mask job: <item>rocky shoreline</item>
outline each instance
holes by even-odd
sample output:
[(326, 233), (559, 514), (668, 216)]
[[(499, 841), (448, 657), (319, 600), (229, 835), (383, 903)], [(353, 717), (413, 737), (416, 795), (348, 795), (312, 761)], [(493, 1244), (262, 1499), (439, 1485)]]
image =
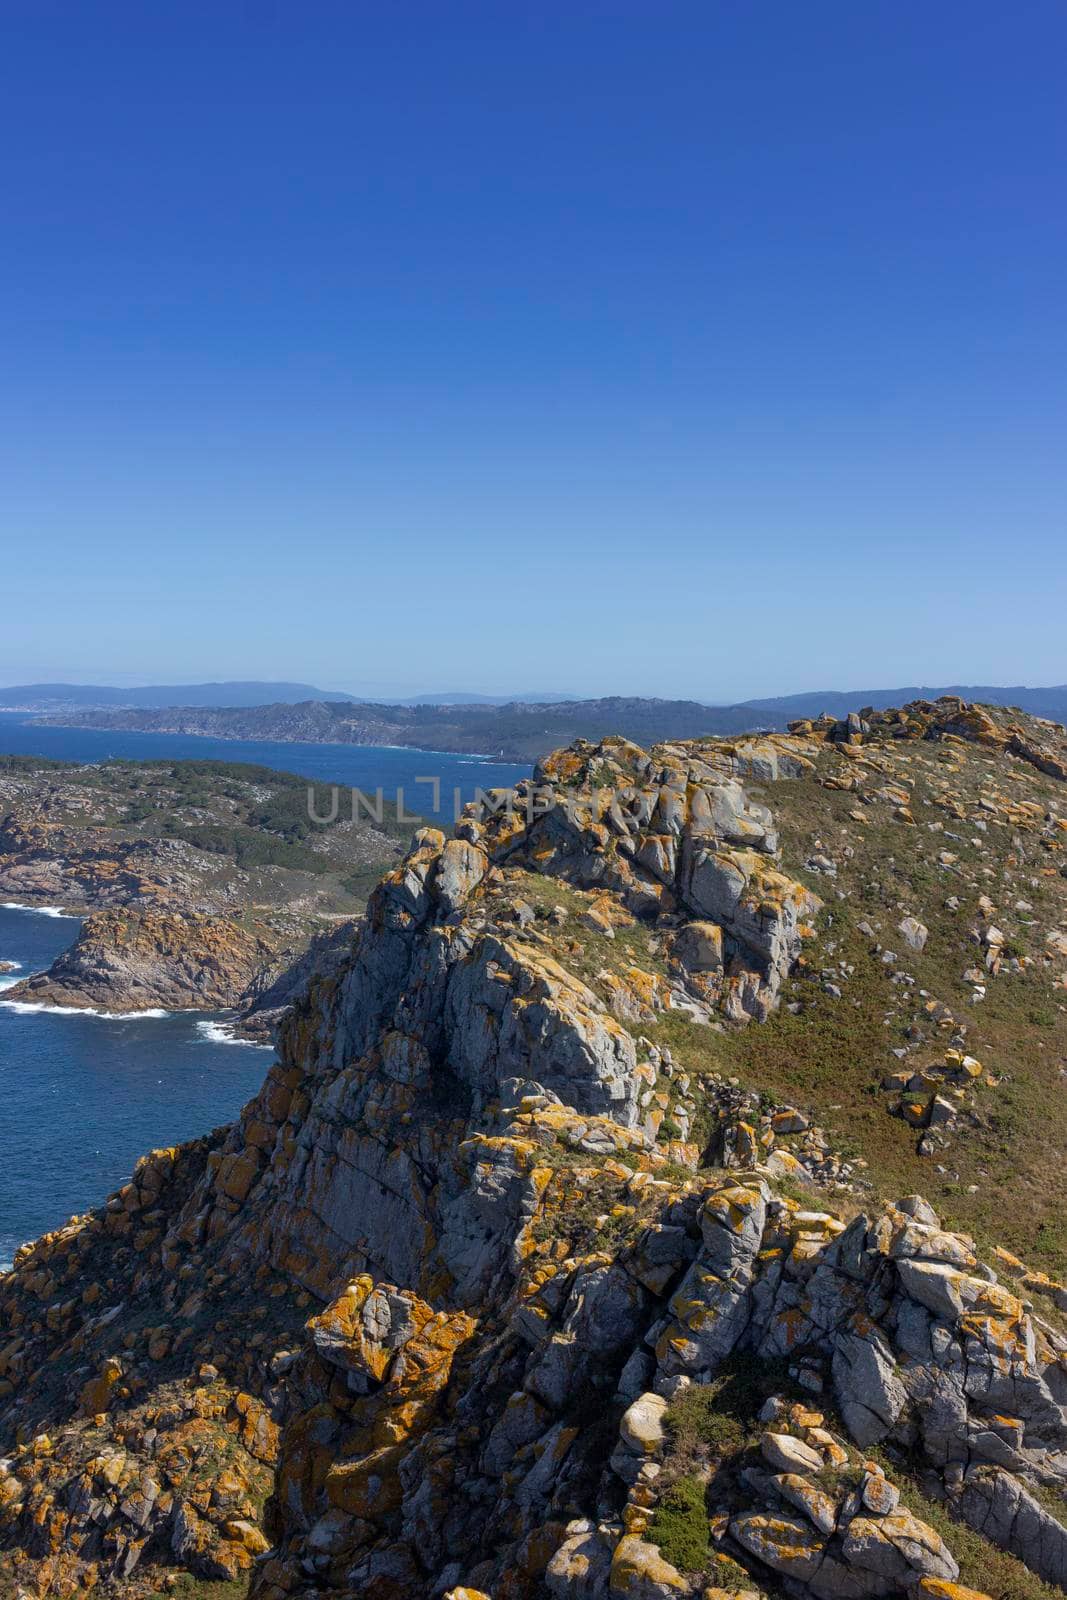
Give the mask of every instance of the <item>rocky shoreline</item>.
[[(313, 937), (305, 950), (277, 944), (270, 926), (248, 928), (235, 920), (193, 913), (159, 912), (135, 908), (93, 913), (85, 918), (76, 941), (47, 969), (6, 989), (4, 1001), (63, 1009), (101, 1011), (111, 1015), (156, 1011), (234, 1012), (232, 1020), (219, 1024), (235, 1038), (268, 1045), (285, 1013), (303, 993), (312, 977), (322, 977), (342, 961), (358, 931), (358, 921), (350, 920)], [(16, 970), (14, 964), (0, 963), (0, 972)]]
[[(76, 941), (48, 970), (5, 989), (4, 1002), (119, 1013), (151, 1010), (234, 1010), (236, 1033), (263, 1041), (307, 974), (306, 951), (327, 946), (337, 926), (349, 927), (363, 907), (357, 880), (398, 858), (404, 833), (349, 823), (313, 829), (306, 819), (306, 783), (284, 774), (221, 763), (115, 763), (91, 769), (0, 756), (0, 895), (30, 908), (60, 908), (84, 919)], [(261, 1002), (268, 990), (275, 996), (270, 1007)]]
[(578, 737), (596, 738), (621, 732), (634, 739), (651, 742), (672, 737), (689, 738), (708, 733), (743, 733), (785, 721), (747, 707), (707, 707), (696, 701), (609, 697), (597, 700), (538, 703), (409, 706), (311, 701), (231, 708), (174, 706), (154, 709), (103, 709), (37, 716), (34, 721), (44, 725), (172, 734), (229, 739), (369, 745), (478, 756), (490, 751), (495, 758), (525, 764)]
[(252, 995), (281, 974), (292, 954), (233, 920), (199, 914), (124, 908), (94, 912), (85, 918), (72, 948), (60, 955), (46, 973), (35, 974), (7, 991), (7, 1000), (78, 1009), (101, 1009), (116, 1013), (149, 1010), (229, 1010), (249, 1005)]

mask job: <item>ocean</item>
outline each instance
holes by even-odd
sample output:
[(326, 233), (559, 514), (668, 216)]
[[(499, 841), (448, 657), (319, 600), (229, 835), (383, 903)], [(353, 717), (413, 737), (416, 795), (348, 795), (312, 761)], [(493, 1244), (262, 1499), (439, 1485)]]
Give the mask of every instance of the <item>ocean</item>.
[[(98, 1203), (128, 1177), (138, 1156), (148, 1149), (191, 1138), (229, 1120), (256, 1091), (273, 1056), (270, 1048), (224, 1043), (211, 1036), (211, 1019), (182, 1013), (123, 1018), (48, 1011), (5, 1003), (0, 991), (0, 1270), (8, 1268), (16, 1247)], [(0, 906), (0, 960), (17, 961), (20, 970), (0, 979), (3, 988), (47, 966), (76, 937), (79, 920)]]
[[(34, 726), (26, 713), (0, 712), (0, 754), (24, 754), (84, 762), (99, 762), (114, 758), (141, 760), (168, 759), (216, 760), (253, 763), (347, 788), (360, 788), (370, 797), (380, 785), (387, 801), (394, 801), (402, 788), (405, 810), (449, 827), (454, 819), (454, 793), (458, 788), (463, 804), (473, 799), (477, 788), (509, 787), (530, 773), (531, 767), (482, 758), (407, 748), (245, 740), (224, 740), (199, 736)], [(433, 815), (434, 789), (424, 779), (437, 779), (441, 803), (440, 818)]]
[[(187, 1013), (110, 1017), (14, 1006), (0, 994), (0, 1271), (8, 1267), (18, 1246), (99, 1203), (128, 1177), (138, 1156), (151, 1148), (190, 1139), (230, 1120), (258, 1089), (273, 1056), (270, 1049), (224, 1041), (215, 1018)], [(380, 785), (390, 801), (402, 787), (407, 810), (431, 817), (432, 791), (418, 779), (433, 776), (440, 781), (443, 827), (451, 823), (453, 789), (470, 800), (476, 788), (507, 787), (529, 773), (529, 767), (439, 753), (374, 747), (217, 740), (188, 736), (33, 727), (24, 714), (0, 712), (0, 752), (85, 761), (109, 759), (213, 759), (250, 762), (371, 793)], [(45, 967), (76, 938), (79, 920), (0, 904), (0, 961), (18, 962), (18, 971), (0, 979), (0, 990)]]

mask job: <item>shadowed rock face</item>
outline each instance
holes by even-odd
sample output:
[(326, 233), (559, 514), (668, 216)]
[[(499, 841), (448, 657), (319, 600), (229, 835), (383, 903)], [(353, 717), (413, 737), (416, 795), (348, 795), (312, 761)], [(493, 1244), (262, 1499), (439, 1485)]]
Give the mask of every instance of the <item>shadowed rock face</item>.
[[(819, 743), (806, 737), (639, 748), (621, 741), (575, 746), (548, 759), (510, 808), (472, 808), (451, 838), (426, 828), (372, 897), (366, 923), (282, 1023), (279, 1060), (233, 1127), (178, 1150), (153, 1152), (106, 1207), (25, 1249), (0, 1288), (0, 1541), (13, 1581), (35, 1596), (72, 1596), (91, 1582), (123, 1597), (151, 1593), (168, 1565), (208, 1578), (250, 1573), (255, 1600), (321, 1592), (377, 1600), (480, 1593), (497, 1599), (702, 1595), (715, 1558), (741, 1589), (787, 1577), (812, 1596), (947, 1594), (959, 1571), (951, 1550), (857, 1453), (887, 1440), (916, 1454), (961, 1514), (1061, 1582), (1064, 1530), (1026, 1486), (1067, 1484), (1067, 1340), (1039, 1320), (917, 1196), (842, 1221), (776, 1192), (767, 1167), (698, 1172), (698, 1152), (649, 1114), (672, 1065), (639, 1021), (677, 1008), (705, 1027), (755, 1025), (771, 1011), (819, 901), (782, 867), (773, 812), (745, 794), (749, 776), (769, 785), (805, 772)], [(671, 1451), (666, 1405), (712, 1382), (742, 1356), (766, 1375), (759, 1465), (744, 1457), (707, 1481), (708, 1570), (679, 1573), (651, 1543), (660, 1477)], [(639, 946), (651, 969), (620, 959), (603, 985), (598, 952)], [(786, 1372), (817, 1398), (818, 1413), (779, 1394)]]

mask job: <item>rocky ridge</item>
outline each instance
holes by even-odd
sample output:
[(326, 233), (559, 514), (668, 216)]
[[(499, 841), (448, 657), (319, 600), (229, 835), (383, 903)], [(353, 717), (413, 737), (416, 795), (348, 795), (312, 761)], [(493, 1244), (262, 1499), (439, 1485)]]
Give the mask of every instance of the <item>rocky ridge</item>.
[[(376, 892), (345, 961), (312, 984), (282, 1025), (279, 1060), (235, 1126), (178, 1150), (154, 1152), (106, 1207), (23, 1250), (0, 1290), (0, 1538), (14, 1585), (33, 1595), (148, 1594), (180, 1567), (206, 1580), (250, 1576), (252, 1596), (588, 1597), (758, 1594), (967, 1597), (966, 1551), (977, 1538), (981, 1565), (1067, 1583), (1067, 1347), (1051, 1294), (1043, 1314), (1029, 1300), (1038, 1279), (1012, 1254), (990, 1255), (917, 1196), (877, 1202), (849, 1162), (801, 1111), (719, 1073), (695, 1079), (676, 1040), (696, 1036), (728, 1052), (788, 1018), (798, 977), (847, 1007), (849, 973), (826, 977), (826, 923), (839, 883), (821, 866), (825, 898), (783, 861), (775, 797), (851, 779), (898, 735), (863, 718), (855, 729), (809, 727), (790, 737), (639, 748), (618, 740), (578, 746), (545, 760), (531, 784), (465, 815), (451, 839), (426, 828)], [(832, 1163), (845, 1214), (826, 1206), (808, 1180), (815, 1158)], [(924, 744), (970, 737), (938, 729), (945, 708), (904, 736)], [(922, 1489), (914, 1510), (901, 1499), (900, 1481)]]

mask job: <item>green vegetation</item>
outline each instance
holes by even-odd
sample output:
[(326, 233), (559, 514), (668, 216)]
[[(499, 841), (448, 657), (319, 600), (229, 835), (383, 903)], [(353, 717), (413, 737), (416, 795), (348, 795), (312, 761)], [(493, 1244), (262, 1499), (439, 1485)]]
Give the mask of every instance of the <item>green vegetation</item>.
[[(663, 1557), (683, 1572), (705, 1572), (710, 1552), (707, 1505), (708, 1485), (714, 1483), (718, 1504), (730, 1478), (748, 1459), (763, 1430), (755, 1419), (769, 1394), (790, 1395), (786, 1363), (760, 1362), (750, 1355), (734, 1355), (709, 1384), (689, 1386), (670, 1404), (665, 1419), (670, 1445), (664, 1471), (672, 1479), (655, 1510), (648, 1538), (658, 1546)], [(980, 1534), (954, 1518), (946, 1505), (922, 1492), (915, 1469), (895, 1453), (876, 1445), (863, 1453), (880, 1465), (900, 1491), (902, 1504), (942, 1537), (960, 1564), (960, 1584), (1005, 1600), (1062, 1600), (1062, 1591), (1036, 1577), (1020, 1559), (994, 1546)], [(855, 1463), (843, 1468), (825, 1468), (816, 1479), (825, 1491), (836, 1496), (856, 1486), (862, 1469)], [(1058, 1499), (1048, 1507), (1059, 1518), (1065, 1507)], [(830, 1406), (828, 1424), (843, 1432)]]
[[(152, 864), (131, 853), (136, 846), (176, 840), (203, 855), (191, 868), (217, 887), (234, 870), (250, 875), (246, 896), (260, 907), (285, 900), (302, 914), (312, 898), (327, 914), (346, 914), (365, 899), (417, 826), (413, 822), (398, 822), (395, 806), (382, 801), (380, 822), (363, 807), (354, 824), (348, 791), (254, 764), (219, 761), (115, 760), (96, 765), (42, 761), (34, 757), (0, 757), (0, 777), (27, 781), (28, 817), (41, 803), (54, 829), (54, 847), (75, 859), (84, 838), (86, 850), (110, 849), (133, 870), (151, 876)], [(315, 884), (296, 884), (277, 878), (278, 871), (307, 875)], [(12, 808), (17, 827), (23, 810), (16, 794)]]
[(25, 775), (41, 770), (54, 771), (69, 769), (70, 764), (60, 760), (35, 756), (8, 754), (0, 754), (0, 774)]
[[(984, 959), (971, 931), (980, 917), (979, 895), (989, 894), (1009, 942), (1041, 949), (1025, 919), (1063, 928), (1067, 914), (1061, 859), (1033, 835), (1022, 839), (992, 822), (984, 834), (939, 805), (938, 780), (950, 757), (938, 745), (907, 752), (916, 826), (897, 821), (887, 800), (864, 806), (865, 822), (855, 821), (856, 795), (804, 779), (750, 791), (773, 807), (780, 824), (783, 869), (809, 885), (825, 903), (803, 963), (783, 989), (781, 1007), (762, 1025), (723, 1031), (694, 1024), (681, 1012), (663, 1013), (639, 1026), (691, 1076), (699, 1107), (701, 1077), (724, 1074), (776, 1101), (812, 1111), (838, 1152), (863, 1158), (878, 1200), (918, 1191), (927, 1196), (949, 1226), (971, 1233), (983, 1252), (1001, 1243), (1035, 1266), (1067, 1274), (1067, 1238), (1061, 1233), (1059, 1188), (1051, 1176), (1067, 1163), (1067, 1107), (1060, 1067), (1067, 1058), (1067, 995), (1052, 985), (1058, 968), (1037, 960), (989, 979), (983, 1003), (975, 1005), (963, 973)], [(906, 1046), (911, 1065), (939, 1062), (958, 1027), (966, 1028), (966, 1046), (997, 1083), (976, 1082), (968, 1109), (934, 1158), (918, 1154), (919, 1134), (891, 1112), (896, 1102), (881, 1080), (902, 1065), (892, 1051)], [(648, 932), (638, 925), (610, 944), (595, 935), (576, 934), (589, 948), (583, 976), (595, 986), (595, 971), (632, 963), (657, 972), (657, 955), (635, 949)], [(953, 784), (971, 803), (989, 781), (984, 762), (970, 749), (950, 771)], [(1063, 808), (1063, 787), (1028, 770), (1022, 797)], [(930, 929), (924, 951), (910, 950), (897, 926), (907, 911)], [(708, 1153), (717, 1124), (710, 1109), (697, 1115), (690, 1135)], [(836, 877), (806, 868), (812, 855), (830, 853), (837, 865)], [(941, 1002), (952, 1014), (944, 1025), (925, 1013), (926, 1004)], [(1014, 913), (1016, 896), (1033, 904), (1033, 913)], [(875, 943), (897, 953), (895, 963), (885, 963)], [(914, 977), (911, 985), (892, 981), (895, 968)], [(839, 999), (824, 988), (823, 973), (842, 990)]]
[(582, 1181), (596, 1158), (557, 1143), (544, 1151), (545, 1163), (563, 1171), (572, 1167), (579, 1174), (567, 1194), (565, 1206), (541, 1212), (533, 1224), (531, 1234), (537, 1243), (565, 1240), (570, 1254), (586, 1254), (604, 1250), (615, 1251), (634, 1236), (642, 1209), (625, 1195), (626, 1180), (598, 1170), (590, 1182)]
[(662, 1557), (683, 1573), (700, 1572), (707, 1567), (711, 1549), (708, 1516), (705, 1501), (706, 1485), (698, 1476), (688, 1475), (675, 1481), (657, 1504), (648, 1533), (649, 1540), (658, 1546)]
[(197, 1579), (183, 1572), (172, 1585), (148, 1595), (147, 1600), (246, 1600), (249, 1584), (248, 1576), (227, 1580), (207, 1580)]
[[(347, 815), (342, 793), (335, 818), (333, 814), (334, 786), (311, 782), (303, 777), (252, 764), (215, 761), (145, 762), (116, 761), (99, 770), (105, 774), (112, 770), (123, 775), (127, 785), (145, 797), (132, 803), (140, 812), (151, 811), (152, 790), (166, 790), (168, 802), (182, 808), (209, 808), (220, 799), (231, 802), (239, 819), (248, 827), (274, 834), (292, 843), (304, 840), (344, 821)], [(409, 829), (397, 823), (395, 805), (383, 803), (381, 824), (362, 811), (360, 821), (387, 834), (405, 834)], [(312, 818), (331, 818), (321, 822)]]
[(664, 1417), (671, 1446), (671, 1457), (686, 1463), (696, 1460), (718, 1460), (752, 1444), (759, 1434), (758, 1413), (770, 1394), (798, 1394), (789, 1376), (787, 1361), (762, 1360), (750, 1353), (735, 1352), (707, 1384), (690, 1384), (671, 1402)]
[[(145, 761), (117, 758), (99, 765), (83, 765), (30, 756), (0, 755), (0, 773), (31, 777), (35, 772), (64, 773), (69, 781), (98, 792), (102, 801), (112, 798), (121, 810), (115, 821), (133, 827), (185, 810), (213, 812), (222, 804), (236, 822), (295, 844), (350, 820), (351, 810), (345, 803), (345, 789), (340, 785), (338, 815), (332, 818), (334, 787), (256, 764), (213, 760)], [(392, 837), (407, 837), (413, 825), (398, 823), (395, 804), (383, 800), (381, 823), (362, 809), (359, 822)]]
[(329, 859), (303, 844), (266, 832), (258, 832), (250, 827), (211, 825), (189, 825), (167, 818), (162, 825), (161, 832), (166, 837), (179, 839), (204, 852), (229, 857), (243, 870), (266, 866), (278, 866), (322, 875), (332, 869)]
[(1039, 1223), (1035, 1242), (1042, 1257), (1049, 1262), (1057, 1273), (1067, 1275), (1067, 1223), (1061, 1217), (1051, 1216), (1045, 1218)]
[(769, 1395), (798, 1396), (799, 1392), (789, 1378), (787, 1361), (760, 1360), (750, 1353), (735, 1352), (707, 1384), (690, 1384), (670, 1403), (664, 1418), (669, 1443), (663, 1468), (667, 1487), (655, 1509), (648, 1536), (666, 1560), (683, 1572), (702, 1572), (708, 1568), (710, 1552), (707, 1494), (709, 1484), (714, 1485), (717, 1505), (738, 1466), (752, 1459), (750, 1454), (762, 1431), (757, 1416)]
[(382, 876), (382, 868), (370, 867), (350, 874), (340, 880), (339, 887), (347, 894), (356, 899), (365, 901), (380, 881)]

